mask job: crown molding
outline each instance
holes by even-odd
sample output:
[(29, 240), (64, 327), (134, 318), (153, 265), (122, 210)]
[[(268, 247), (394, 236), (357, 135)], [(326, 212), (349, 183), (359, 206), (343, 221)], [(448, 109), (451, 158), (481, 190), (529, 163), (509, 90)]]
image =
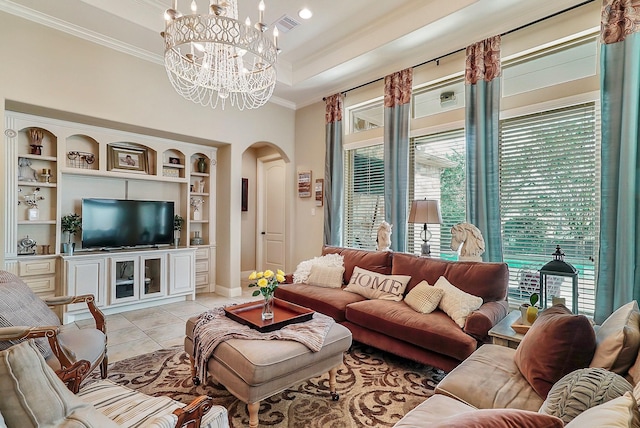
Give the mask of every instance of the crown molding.
[(118, 51), (158, 64), (164, 65), (163, 57), (153, 53), (98, 33), (90, 31), (86, 29), (51, 16), (42, 13), (7, 0), (2, 0), (0, 3), (0, 10), (8, 13), (28, 20), (66, 33), (80, 38), (106, 47)]

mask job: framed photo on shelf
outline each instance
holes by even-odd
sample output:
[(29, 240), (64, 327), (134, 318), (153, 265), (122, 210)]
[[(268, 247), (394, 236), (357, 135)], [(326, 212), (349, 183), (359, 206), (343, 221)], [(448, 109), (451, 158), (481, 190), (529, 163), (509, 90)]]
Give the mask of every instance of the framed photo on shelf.
[(169, 163), (175, 165), (180, 165), (180, 159), (176, 157), (169, 157)]
[(147, 149), (128, 147), (121, 147), (110, 145), (108, 147), (108, 170), (115, 171), (139, 173), (148, 174)]

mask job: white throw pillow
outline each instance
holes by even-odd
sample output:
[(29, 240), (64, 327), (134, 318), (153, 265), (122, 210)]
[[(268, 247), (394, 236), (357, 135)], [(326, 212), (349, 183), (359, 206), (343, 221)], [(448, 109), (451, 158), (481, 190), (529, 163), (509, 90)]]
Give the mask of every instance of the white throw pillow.
[(306, 284), (328, 288), (341, 288), (343, 280), (343, 276), (345, 269), (344, 267), (334, 267), (318, 265), (311, 266), (311, 271)]
[(600, 428), (604, 427), (611, 428), (627, 428), (640, 426), (640, 415), (636, 401), (630, 392), (626, 392), (623, 396), (591, 408), (583, 412), (566, 425), (565, 428)]
[(483, 299), (465, 292), (452, 285), (445, 277), (441, 276), (433, 287), (444, 289), (444, 294), (439, 303), (439, 308), (445, 312), (451, 318), (463, 329), (467, 317), (471, 312), (479, 308), (483, 303)]
[(433, 312), (438, 306), (444, 293), (443, 289), (429, 285), (427, 281), (423, 280), (417, 285), (406, 295), (404, 300), (406, 304), (416, 311), (425, 314)]
[(411, 277), (403, 275), (386, 275), (366, 270), (356, 266), (350, 279), (350, 283), (343, 290), (358, 294), (369, 299), (375, 299), (397, 301), (402, 301), (404, 291)]
[(293, 275), (293, 282), (297, 284), (306, 283), (311, 272), (312, 266), (316, 265), (330, 267), (344, 267), (344, 257), (339, 254), (327, 254), (323, 256), (315, 257), (312, 259), (301, 262), (297, 267)]

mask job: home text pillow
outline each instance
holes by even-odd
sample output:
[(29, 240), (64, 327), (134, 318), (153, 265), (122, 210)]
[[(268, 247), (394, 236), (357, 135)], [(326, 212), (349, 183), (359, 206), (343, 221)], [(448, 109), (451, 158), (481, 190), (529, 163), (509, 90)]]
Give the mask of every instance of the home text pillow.
[(637, 403), (632, 394), (628, 392), (621, 397), (612, 400), (587, 410), (576, 417), (568, 424), (564, 428), (640, 428), (640, 414)]
[(359, 267), (355, 267), (349, 283), (343, 290), (361, 295), (369, 299), (377, 299), (384, 300), (401, 301), (406, 287), (411, 278), (410, 276), (400, 275), (385, 275), (363, 269)]
[(423, 280), (406, 294), (404, 302), (416, 311), (422, 313), (431, 313), (437, 308), (444, 293), (444, 289), (434, 287), (429, 285), (428, 282)]
[(551, 387), (565, 375), (575, 370), (588, 367), (593, 357), (595, 350), (595, 332), (589, 320), (583, 315), (574, 315), (563, 305), (555, 305), (542, 311), (520, 343), (514, 356), (514, 361), (521, 373), (541, 398), (546, 399)]
[(589, 367), (601, 367), (622, 375), (626, 374), (629, 369), (635, 362), (640, 346), (640, 312), (636, 300), (623, 305), (608, 317), (596, 332), (596, 350), (592, 361)]
[(336, 267), (317, 265), (312, 266), (306, 284), (329, 288), (341, 288), (342, 284), (343, 276), (345, 269), (344, 267)]
[(584, 368), (572, 372), (561, 379), (553, 385), (547, 397), (538, 412), (559, 417), (564, 423), (568, 423), (587, 409), (594, 407), (633, 391), (633, 386), (621, 376), (603, 368)]
[(344, 267), (344, 258), (342, 255), (333, 253), (311, 259), (299, 263), (293, 275), (293, 282), (297, 284), (306, 283), (311, 272), (312, 266), (317, 265), (331, 267)]
[(541, 414), (535, 412), (516, 409), (481, 409), (462, 413), (457, 415), (444, 418), (438, 422), (429, 424), (429, 428), (449, 428), (454, 427), (477, 428), (510, 428), (514, 427), (523, 428), (562, 428), (564, 425), (562, 420), (553, 416)]
[(445, 277), (441, 276), (436, 282), (434, 287), (442, 289), (444, 293), (438, 305), (440, 309), (446, 313), (451, 318), (463, 329), (467, 317), (471, 312), (478, 309), (483, 303), (483, 299), (465, 292), (452, 285)]
[(65, 385), (45, 362), (31, 339), (0, 352), (0, 411), (7, 425), (16, 427), (35, 426), (43, 427), (68, 426), (104, 428), (117, 427), (115, 423), (107, 418), (92, 406), (70, 392)]

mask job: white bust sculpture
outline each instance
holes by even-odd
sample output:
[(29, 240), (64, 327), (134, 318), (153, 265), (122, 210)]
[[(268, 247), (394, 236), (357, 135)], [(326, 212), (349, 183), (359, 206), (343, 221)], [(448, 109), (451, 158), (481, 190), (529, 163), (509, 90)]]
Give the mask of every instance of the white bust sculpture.
[(482, 261), (481, 255), (485, 252), (485, 242), (479, 229), (471, 223), (459, 223), (451, 228), (451, 233), (452, 237), (451, 242), (451, 249), (459, 252), (459, 261)]
[(385, 221), (383, 221), (380, 225), (377, 232), (377, 237), (376, 241), (377, 245), (377, 251), (390, 251), (391, 239), (390, 239), (392, 231), (392, 225)]

